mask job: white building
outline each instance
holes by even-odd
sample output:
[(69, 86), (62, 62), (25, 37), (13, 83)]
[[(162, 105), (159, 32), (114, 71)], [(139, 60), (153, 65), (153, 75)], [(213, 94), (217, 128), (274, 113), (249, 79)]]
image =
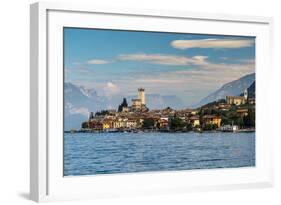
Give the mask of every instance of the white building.
[(248, 99), (248, 89), (245, 89), (244, 92), (244, 98), (246, 102)]

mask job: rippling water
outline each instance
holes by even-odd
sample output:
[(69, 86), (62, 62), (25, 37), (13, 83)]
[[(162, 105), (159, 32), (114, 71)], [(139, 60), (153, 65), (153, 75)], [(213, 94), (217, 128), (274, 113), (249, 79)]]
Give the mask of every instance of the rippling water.
[(86, 175), (135, 172), (154, 171), (182, 170), (199, 169), (219, 168), (242, 167), (255, 166), (255, 133), (160, 133), (73, 133), (75, 134), (64, 133), (64, 176), (79, 175)]

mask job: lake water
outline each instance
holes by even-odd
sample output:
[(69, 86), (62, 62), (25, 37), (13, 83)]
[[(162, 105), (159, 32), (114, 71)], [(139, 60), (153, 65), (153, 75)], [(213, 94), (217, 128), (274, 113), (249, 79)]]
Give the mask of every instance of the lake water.
[(140, 172), (151, 171), (185, 170), (196, 169), (223, 168), (244, 167), (255, 166), (255, 133), (193, 133), (188, 133), (76, 133), (72, 134), (68, 133), (64, 133), (64, 176), (85, 175)]

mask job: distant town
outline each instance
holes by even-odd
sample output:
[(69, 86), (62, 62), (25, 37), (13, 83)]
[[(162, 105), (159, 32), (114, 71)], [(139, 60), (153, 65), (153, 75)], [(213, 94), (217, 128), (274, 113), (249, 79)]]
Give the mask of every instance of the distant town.
[(248, 88), (238, 96), (226, 96), (226, 98), (215, 101), (194, 109), (186, 109), (176, 110), (170, 107), (163, 109), (157, 109), (151, 110), (146, 106), (145, 97), (145, 88), (138, 88), (137, 98), (133, 99), (130, 106), (125, 97), (117, 109), (102, 110), (95, 113), (91, 112), (88, 121), (82, 122), (80, 130), (71, 130), (67, 132), (136, 132), (186, 132), (193, 131), (197, 132), (210, 131), (235, 132), (250, 132), (255, 131), (255, 98), (248, 98)]

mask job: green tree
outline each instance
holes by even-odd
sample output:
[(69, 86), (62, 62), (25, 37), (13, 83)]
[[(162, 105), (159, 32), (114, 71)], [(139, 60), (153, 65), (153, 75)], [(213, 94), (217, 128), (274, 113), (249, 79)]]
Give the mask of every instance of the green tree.
[(83, 129), (89, 128), (88, 127), (88, 122), (83, 122), (81, 126)]
[(191, 123), (186, 123), (186, 130), (189, 131), (193, 130), (193, 127)]
[(255, 127), (255, 111), (253, 109), (249, 109), (248, 111), (248, 115), (243, 117), (244, 125), (244, 126), (248, 128), (251, 127)]
[(89, 119), (93, 119), (94, 117), (93, 112), (91, 112), (89, 118)]
[(95, 115), (96, 116), (103, 116), (109, 114), (109, 111), (105, 110), (101, 110), (100, 112), (96, 112)]
[(174, 130), (177, 129), (181, 129), (185, 127), (186, 125), (186, 124), (181, 118), (177, 117), (174, 117), (170, 119), (170, 123), (169, 127)]
[(202, 112), (202, 109), (199, 114), (199, 119), (200, 125), (202, 125), (204, 121), (203, 116), (204, 118), (204, 112)]
[(218, 128), (219, 127), (215, 124), (207, 123), (209, 124), (205, 124), (203, 127), (203, 130), (207, 131), (214, 130)]
[(154, 127), (155, 122), (154, 119), (150, 118), (145, 118), (142, 125), (143, 128), (150, 128), (150, 129)]
[(128, 104), (126, 98), (125, 99), (124, 97), (122, 102), (118, 107), (118, 112), (122, 112), (123, 108), (124, 107), (128, 107)]
[(238, 125), (238, 126), (243, 128), (245, 126), (244, 122), (244, 118), (240, 117), (236, 119), (236, 123), (234, 123)]
[(231, 125), (232, 124), (232, 120), (231, 120), (227, 117), (226, 116), (222, 116), (222, 123), (221, 121), (222, 125)]
[(161, 126), (159, 121), (158, 123), (157, 121), (156, 126), (159, 130)]

